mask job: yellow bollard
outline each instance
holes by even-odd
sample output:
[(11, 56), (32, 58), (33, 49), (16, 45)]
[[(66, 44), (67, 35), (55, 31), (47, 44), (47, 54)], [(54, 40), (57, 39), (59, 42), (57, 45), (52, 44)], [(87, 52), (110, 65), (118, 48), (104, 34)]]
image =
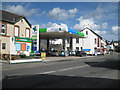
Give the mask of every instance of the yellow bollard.
[(46, 53), (44, 52), (41, 53), (42, 60), (45, 60), (46, 58)]

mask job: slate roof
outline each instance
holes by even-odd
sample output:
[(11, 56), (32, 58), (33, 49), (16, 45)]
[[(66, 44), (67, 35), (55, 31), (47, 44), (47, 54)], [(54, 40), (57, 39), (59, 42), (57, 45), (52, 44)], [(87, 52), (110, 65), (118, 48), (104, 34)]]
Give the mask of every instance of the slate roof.
[(9, 23), (14, 24), (20, 20), (24, 18), (31, 28), (31, 25), (25, 17), (26, 16), (21, 16), (7, 11), (1, 10), (0, 11), (0, 21), (8, 22)]

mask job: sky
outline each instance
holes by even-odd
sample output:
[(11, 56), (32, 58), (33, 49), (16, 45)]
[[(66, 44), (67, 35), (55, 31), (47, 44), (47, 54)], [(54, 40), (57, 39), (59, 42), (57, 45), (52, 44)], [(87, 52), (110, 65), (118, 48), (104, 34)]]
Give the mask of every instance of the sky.
[(2, 5), (2, 9), (7, 11), (15, 13), (20, 15), (24, 15), (32, 25), (36, 25), (36, 24), (40, 25), (40, 28), (45, 28), (53, 26), (65, 25), (69, 27), (79, 31), (85, 28), (86, 27), (88, 27), (94, 31), (105, 39), (110, 41), (114, 40), (118, 40), (118, 3), (116, 2), (3, 2)]

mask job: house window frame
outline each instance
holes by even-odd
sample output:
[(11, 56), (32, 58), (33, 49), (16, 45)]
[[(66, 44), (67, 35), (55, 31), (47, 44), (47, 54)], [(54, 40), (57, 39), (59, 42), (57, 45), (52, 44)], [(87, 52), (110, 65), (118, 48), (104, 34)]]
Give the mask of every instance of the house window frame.
[(86, 31), (86, 35), (88, 35), (88, 31)]
[[(30, 38), (30, 29), (31, 28), (27, 28), (25, 30), (25, 37), (28, 38)], [(29, 37), (27, 37), (27, 34), (26, 36), (27, 32), (28, 29), (29, 29)]]
[(76, 38), (76, 43), (79, 44), (79, 38)]
[(70, 39), (67, 39), (67, 43), (70, 43)]
[(94, 44), (97, 44), (97, 39), (95, 37), (94, 42)]
[[(19, 37), (20, 33), (20, 26), (16, 25), (14, 25), (14, 35), (15, 37)], [(15, 27), (18, 27), (18, 36), (15, 36)]]
[[(6, 48), (6, 44), (7, 43), (2, 43), (2, 49), (5, 50)], [(3, 44), (4, 44), (4, 48), (3, 49)]]
[[(3, 22), (2, 21), (0, 33), (2, 35), (6, 35), (7, 33), (7, 24)], [(2, 27), (3, 23), (5, 26), (5, 33), (2, 33)]]

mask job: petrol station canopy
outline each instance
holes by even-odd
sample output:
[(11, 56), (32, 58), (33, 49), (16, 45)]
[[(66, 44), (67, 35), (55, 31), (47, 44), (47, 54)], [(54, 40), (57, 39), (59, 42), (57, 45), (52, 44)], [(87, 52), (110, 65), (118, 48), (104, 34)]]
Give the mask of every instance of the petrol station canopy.
[(39, 35), (40, 39), (63, 39), (76, 38), (84, 38), (84, 34), (80, 32), (70, 28), (66, 29), (68, 30), (63, 30), (60, 28), (57, 29), (59, 30), (55, 30), (53, 31), (46, 28), (40, 28), (39, 31)]

